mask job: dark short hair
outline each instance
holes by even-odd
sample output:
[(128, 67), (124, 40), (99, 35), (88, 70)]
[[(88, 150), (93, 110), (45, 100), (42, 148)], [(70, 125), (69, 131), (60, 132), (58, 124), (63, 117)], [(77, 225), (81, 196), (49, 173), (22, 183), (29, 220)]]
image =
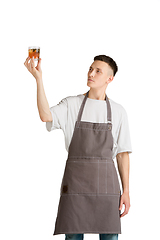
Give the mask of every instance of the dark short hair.
[(111, 68), (113, 71), (114, 77), (117, 71), (118, 71), (118, 67), (116, 63), (111, 57), (104, 55), (99, 55), (94, 57), (94, 61), (96, 61), (97, 60), (106, 62)]

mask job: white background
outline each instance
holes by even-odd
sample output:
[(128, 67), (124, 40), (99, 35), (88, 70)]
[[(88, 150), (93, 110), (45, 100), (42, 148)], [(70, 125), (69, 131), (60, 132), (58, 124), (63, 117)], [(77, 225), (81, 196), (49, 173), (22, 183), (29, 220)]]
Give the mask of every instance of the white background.
[[(62, 130), (55, 130), (50, 133), (46, 131), (45, 123), (41, 122), (38, 113), (36, 99), (36, 84), (35, 80), (23, 64), (28, 54), (28, 45), (40, 45), (41, 53), (44, 85), (49, 105), (53, 106), (59, 103), (64, 97), (85, 93), (89, 88), (87, 84), (87, 71), (95, 55), (105, 54), (111, 57), (117, 62), (119, 70), (114, 80), (108, 87), (106, 92), (108, 97), (119, 103), (127, 110), (133, 151), (130, 157), (131, 161), (130, 170), (130, 188), (131, 206), (129, 214), (122, 219), (122, 235), (119, 235), (119, 239), (127, 240), (140, 239), (157, 239), (159, 224), (159, 204), (160, 200), (159, 187), (159, 147), (160, 122), (159, 105), (160, 101), (159, 92), (160, 74), (159, 70), (160, 50), (160, 36), (159, 32), (160, 14), (160, 0), (140, 1), (105, 1), (97, 0), (73, 1), (69, 0), (65, 1), (32, 1), (1, 1), (0, 8), (1, 36), (0, 65), (0, 103), (1, 115), (0, 134), (1, 138), (0, 165), (0, 239), (7, 240), (11, 239), (22, 240), (36, 240), (64, 239), (64, 235), (53, 236), (54, 227), (59, 199), (61, 182), (67, 156), (65, 148), (64, 137)], [(85, 239), (99, 239), (97, 234), (85, 234)]]

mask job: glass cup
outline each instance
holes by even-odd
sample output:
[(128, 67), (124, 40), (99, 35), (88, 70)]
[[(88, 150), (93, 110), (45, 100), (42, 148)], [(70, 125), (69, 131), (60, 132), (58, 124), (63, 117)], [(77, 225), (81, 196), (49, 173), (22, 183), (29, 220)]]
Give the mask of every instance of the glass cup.
[(34, 57), (34, 60), (38, 61), (40, 57), (40, 47), (36, 46), (31, 46), (33, 47), (28, 47), (28, 53), (30, 58)]

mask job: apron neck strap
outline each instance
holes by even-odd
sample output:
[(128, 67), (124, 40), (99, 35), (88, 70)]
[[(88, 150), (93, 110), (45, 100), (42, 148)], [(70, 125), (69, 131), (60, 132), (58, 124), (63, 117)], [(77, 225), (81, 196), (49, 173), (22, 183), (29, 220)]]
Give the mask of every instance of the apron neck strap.
[[(84, 107), (85, 104), (89, 93), (89, 91), (88, 91), (85, 96), (81, 105), (78, 116), (77, 121), (80, 122), (81, 120), (82, 115)], [(107, 96), (106, 94), (105, 101), (106, 99), (107, 109), (107, 122), (110, 122), (111, 124), (111, 107)]]

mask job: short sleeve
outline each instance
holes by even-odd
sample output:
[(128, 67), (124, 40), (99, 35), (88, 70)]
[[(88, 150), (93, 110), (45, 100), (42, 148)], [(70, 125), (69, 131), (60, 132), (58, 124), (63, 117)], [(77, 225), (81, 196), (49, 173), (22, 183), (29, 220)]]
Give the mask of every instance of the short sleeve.
[(121, 152), (125, 152), (132, 153), (132, 149), (130, 135), (129, 127), (128, 118), (127, 114), (124, 108), (123, 109), (121, 119), (121, 121), (118, 135), (117, 144), (117, 154)]
[(67, 122), (68, 108), (67, 99), (66, 98), (62, 99), (57, 105), (51, 107), (50, 110), (52, 115), (53, 121), (51, 122), (46, 122), (46, 127), (49, 132), (56, 129), (63, 129), (61, 130), (65, 131), (66, 124)]

